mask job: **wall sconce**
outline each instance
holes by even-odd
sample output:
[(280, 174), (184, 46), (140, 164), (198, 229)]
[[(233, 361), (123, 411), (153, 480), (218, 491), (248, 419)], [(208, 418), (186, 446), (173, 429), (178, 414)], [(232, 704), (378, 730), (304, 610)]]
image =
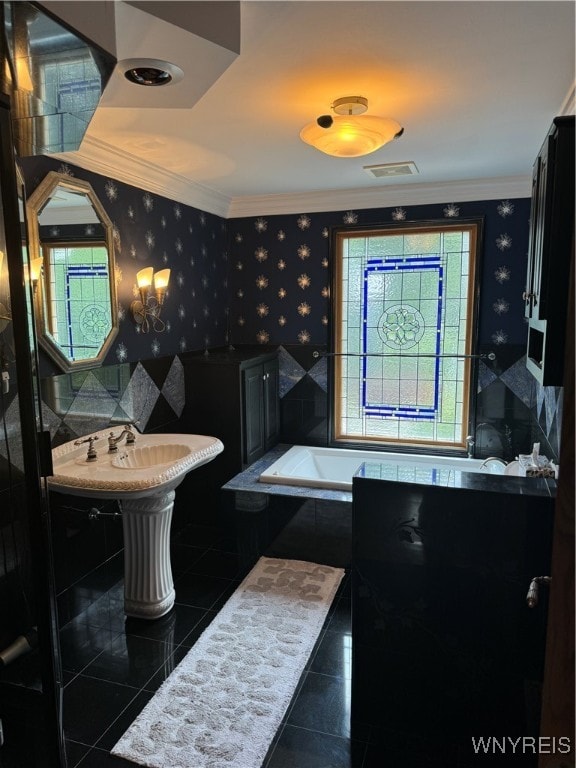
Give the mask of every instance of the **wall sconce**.
[(164, 302), (170, 275), (170, 269), (161, 270), (155, 274), (152, 267), (147, 267), (137, 272), (137, 282), (141, 300), (132, 301), (131, 310), (134, 320), (141, 328), (141, 332), (146, 333), (152, 328), (154, 332), (160, 333), (165, 330), (165, 323), (160, 319), (161, 309)]
[(43, 261), (43, 257), (38, 257), (31, 260), (30, 265), (30, 277), (33, 293), (34, 296), (37, 292), (38, 282), (42, 273)]

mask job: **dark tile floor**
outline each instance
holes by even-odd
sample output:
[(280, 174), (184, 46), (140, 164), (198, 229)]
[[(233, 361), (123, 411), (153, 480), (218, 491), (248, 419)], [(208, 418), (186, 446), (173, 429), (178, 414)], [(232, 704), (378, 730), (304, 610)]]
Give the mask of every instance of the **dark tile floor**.
[[(153, 622), (125, 619), (122, 608), (123, 584), (121, 578), (113, 588), (105, 592), (83, 613), (61, 629), (61, 649), (65, 677), (64, 700), (64, 720), (69, 768), (135, 767), (133, 763), (110, 755), (110, 750), (162, 683), (182, 659), (250, 569), (252, 563), (242, 563), (233, 543), (215, 528), (195, 525), (187, 528), (174, 538), (171, 549), (177, 602), (169, 615)], [(348, 573), (338, 592), (312, 654), (264, 762), (262, 768), (367, 768), (373, 765), (367, 730), (355, 724), (352, 740), (350, 716), (351, 658), (350, 586)], [(118, 568), (118, 563), (110, 562), (110, 568)]]

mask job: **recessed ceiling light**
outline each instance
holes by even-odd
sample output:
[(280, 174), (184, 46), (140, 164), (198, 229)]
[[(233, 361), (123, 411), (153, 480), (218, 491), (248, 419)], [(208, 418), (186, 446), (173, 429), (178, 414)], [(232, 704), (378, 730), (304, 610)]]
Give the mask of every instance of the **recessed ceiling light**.
[(126, 59), (118, 63), (118, 70), (126, 79), (135, 84), (145, 86), (161, 86), (176, 83), (183, 79), (184, 73), (179, 67), (169, 62), (155, 59)]

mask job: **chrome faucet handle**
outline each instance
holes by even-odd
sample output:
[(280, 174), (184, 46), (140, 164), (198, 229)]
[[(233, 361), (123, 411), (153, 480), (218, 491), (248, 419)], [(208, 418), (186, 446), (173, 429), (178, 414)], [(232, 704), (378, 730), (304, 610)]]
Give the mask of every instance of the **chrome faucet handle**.
[(108, 452), (115, 452), (118, 450), (117, 446), (117, 442), (120, 440), (122, 435), (115, 436), (113, 431), (110, 431), (108, 438)]
[(90, 436), (90, 437), (74, 441), (74, 445), (80, 445), (84, 443), (88, 443), (87, 461), (93, 461), (97, 459), (97, 453), (94, 447), (94, 441), (100, 438), (97, 436)]
[(136, 437), (131, 425), (127, 424), (122, 426), (121, 432), (116, 437), (112, 431), (111, 431), (108, 437), (108, 452), (116, 452), (118, 449), (117, 445), (126, 434), (126, 445), (134, 445)]

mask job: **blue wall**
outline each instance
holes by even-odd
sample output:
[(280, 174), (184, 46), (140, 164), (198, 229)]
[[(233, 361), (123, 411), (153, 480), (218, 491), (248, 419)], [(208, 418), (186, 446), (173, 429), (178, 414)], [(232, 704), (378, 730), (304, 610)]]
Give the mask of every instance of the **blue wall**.
[(562, 397), (560, 388), (539, 386), (525, 367), (526, 326), (522, 296), (525, 285), (529, 232), (530, 199), (522, 199), (443, 203), (427, 205), (239, 218), (228, 222), (231, 308), (230, 312), (231, 334), (234, 344), (280, 345), (283, 438), (288, 442), (325, 443), (328, 439), (328, 387), (325, 361), (313, 358), (312, 352), (328, 345), (330, 306), (328, 287), (330, 283), (330, 228), (346, 225), (387, 224), (397, 221), (455, 220), (482, 217), (484, 224), (480, 279), (478, 353), (495, 352), (496, 360), (479, 362), (477, 384), (476, 443), (478, 456), (499, 455), (509, 460), (530, 450), (532, 443), (540, 440), (542, 452), (552, 458), (558, 456)]
[[(25, 180), (26, 194), (30, 195), (49, 171), (64, 171), (91, 184), (114, 226), (115, 254), (119, 280), (117, 286), (120, 330), (103, 365), (161, 357), (224, 344), (227, 325), (228, 297), (228, 269), (225, 219), (123, 183), (47, 157), (39, 156), (20, 160)], [(129, 311), (132, 302), (136, 297), (136, 273), (145, 266), (153, 266), (155, 270), (171, 268), (170, 284), (162, 314), (167, 327), (163, 333), (140, 333)], [(41, 375), (48, 375), (59, 370), (41, 353)]]
[[(282, 437), (285, 441), (324, 444), (328, 439), (328, 386), (325, 360), (317, 361), (311, 353), (328, 345), (331, 228), (346, 225), (385, 224), (394, 222), (482, 218), (484, 223), (480, 286), (478, 353), (496, 352), (495, 362), (480, 361), (477, 382), (477, 447), (480, 455), (501, 455), (510, 460), (540, 440), (543, 452), (554, 458), (559, 450), (562, 389), (554, 387), (541, 388), (525, 368), (526, 327), (522, 302), (527, 261), (530, 202), (529, 198), (465, 202), (451, 201), (430, 205), (249, 217), (227, 220), (123, 183), (47, 157), (34, 157), (21, 160), (28, 195), (50, 170), (63, 170), (91, 183), (115, 226), (120, 331), (101, 369), (94, 369), (83, 383), (85, 399), (98, 391), (106, 369), (130, 362), (132, 389), (142, 388), (132, 374), (143, 375), (142, 367), (157, 377), (155, 362), (161, 365), (163, 378), (169, 370), (168, 384), (157, 382), (156, 409), (147, 425), (153, 429), (179, 415), (183, 394), (171, 390), (173, 382), (182, 378), (172, 363), (179, 355), (228, 343), (280, 347), (282, 418)], [(137, 271), (144, 266), (171, 267), (171, 282), (163, 313), (168, 329), (163, 333), (140, 334), (128, 310), (135, 295)], [(60, 371), (41, 353), (41, 376), (53, 376)], [(53, 437), (61, 415), (50, 419)]]
[[(231, 306), (232, 337), (235, 343), (327, 344), (327, 319), (329, 315), (329, 300), (327, 292), (330, 278), (330, 228), (347, 224), (388, 224), (402, 219), (415, 222), (441, 219), (452, 221), (462, 218), (484, 218), (484, 249), (482, 259), (479, 342), (483, 346), (524, 345), (526, 336), (522, 296), (526, 274), (529, 228), (530, 199), (502, 200), (371, 209), (296, 215), (281, 215), (237, 219), (228, 222), (230, 234)], [(310, 307), (310, 314), (300, 315), (297, 308), (304, 303)], [(278, 296), (280, 289), (286, 292), (284, 299)], [(303, 274), (307, 278), (303, 284), (298, 282)]]

